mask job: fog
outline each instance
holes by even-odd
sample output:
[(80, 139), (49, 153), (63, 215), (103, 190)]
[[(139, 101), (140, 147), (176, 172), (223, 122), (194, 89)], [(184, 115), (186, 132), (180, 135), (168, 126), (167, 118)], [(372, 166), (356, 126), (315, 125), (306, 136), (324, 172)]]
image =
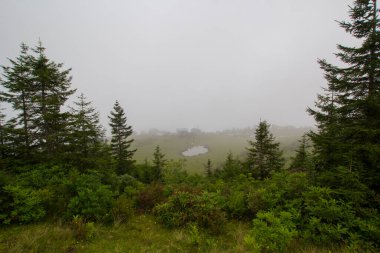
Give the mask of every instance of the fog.
[(352, 1), (340, 0), (152, 0), (117, 1), (83, 0), (52, 1), (48, 0), (0, 0), (0, 65), (9, 65), (7, 58), (17, 58), (20, 43), (24, 42), (33, 47), (40, 38), (47, 50), (47, 56), (54, 61), (64, 63), (64, 68), (72, 68), (72, 87), (85, 94), (100, 112), (103, 125), (107, 127), (107, 117), (117, 99), (126, 111), (129, 123), (137, 132), (154, 128), (165, 130), (196, 127), (208, 131), (254, 126), (261, 118), (278, 125), (313, 126), (315, 122), (305, 111), (308, 106), (313, 106), (316, 95), (326, 83), (317, 63), (319, 57), (335, 63), (336, 44), (354, 45), (355, 41), (341, 29), (335, 20), (348, 20), (348, 5)]

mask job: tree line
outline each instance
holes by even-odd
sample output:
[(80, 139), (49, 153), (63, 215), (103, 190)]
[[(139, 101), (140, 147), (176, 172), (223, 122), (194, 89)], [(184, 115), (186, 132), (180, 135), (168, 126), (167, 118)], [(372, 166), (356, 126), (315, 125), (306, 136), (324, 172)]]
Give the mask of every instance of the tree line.
[(37, 164), (42, 162), (53, 164), (65, 163), (75, 167), (80, 171), (97, 167), (100, 160), (112, 160), (112, 164), (115, 168), (118, 174), (125, 174), (134, 162), (133, 155), (135, 151), (131, 147), (132, 128), (127, 124), (125, 112), (117, 100), (109, 117), (112, 136), (110, 145), (106, 144), (104, 128), (99, 124), (99, 114), (82, 92), (68, 109), (64, 108), (65, 102), (77, 91), (71, 88), (71, 82), (70, 69), (63, 69), (63, 64), (54, 62), (47, 58), (44, 47), (40, 41), (37, 46), (32, 49), (22, 42), (20, 55), (15, 59), (10, 59), (10, 66), (3, 66), (3, 76), (1, 83), (3, 90), (1, 94), (1, 102), (7, 103), (12, 107), (14, 116), (6, 121), (6, 115), (1, 113), (0, 137), (2, 169), (10, 169), (21, 166)]

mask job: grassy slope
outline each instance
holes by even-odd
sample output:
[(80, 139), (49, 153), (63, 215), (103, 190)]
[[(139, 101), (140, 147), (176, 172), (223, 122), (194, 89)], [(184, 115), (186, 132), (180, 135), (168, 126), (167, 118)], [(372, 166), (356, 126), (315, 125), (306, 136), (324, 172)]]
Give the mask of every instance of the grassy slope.
[[(189, 229), (178, 229), (168, 230), (157, 224), (151, 216), (140, 215), (131, 219), (130, 223), (111, 226), (104, 226), (96, 225), (95, 238), (89, 241), (76, 241), (70, 228), (65, 225), (44, 223), (40, 224), (0, 228), (0, 252), (19, 253), (23, 253), (27, 252), (34, 253), (51, 253), (66, 252), (87, 253), (108, 252), (112, 253), (125, 252), (216, 252), (250, 252), (244, 244), (244, 237), (249, 231), (249, 224), (234, 222), (228, 224), (225, 230), (225, 233), (219, 236), (211, 236), (201, 232), (197, 234), (191, 233)], [(308, 246), (302, 246), (295, 241), (287, 252), (308, 252), (312, 253), (321, 252), (350, 252), (343, 249), (330, 249), (330, 250)]]
[[(209, 158), (215, 167), (221, 165), (229, 152), (242, 159), (244, 159), (248, 145), (248, 141), (253, 139), (254, 129), (245, 129), (215, 133), (182, 134), (182, 135), (175, 134), (153, 135), (146, 134), (134, 135), (136, 151), (135, 158), (138, 162), (143, 162), (146, 158), (150, 161), (156, 145), (160, 145), (162, 152), (166, 154), (166, 158), (175, 160), (182, 159), (186, 159), (185, 168), (190, 172), (203, 173), (206, 162)], [(285, 157), (288, 158), (293, 155), (298, 145), (298, 141), (303, 133), (307, 132), (310, 128), (278, 127), (274, 126), (271, 130), (276, 138), (276, 141), (280, 142)], [(191, 157), (185, 157), (180, 154), (190, 146), (202, 145), (206, 146), (209, 150), (207, 154)]]

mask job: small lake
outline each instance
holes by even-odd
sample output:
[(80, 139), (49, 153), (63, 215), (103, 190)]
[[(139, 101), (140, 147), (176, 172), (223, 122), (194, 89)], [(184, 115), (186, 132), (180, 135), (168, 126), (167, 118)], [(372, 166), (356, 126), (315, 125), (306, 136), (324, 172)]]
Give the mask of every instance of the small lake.
[(206, 147), (202, 146), (196, 146), (192, 147), (183, 152), (182, 151), (182, 155), (188, 157), (195, 156), (207, 153), (208, 151), (208, 149)]

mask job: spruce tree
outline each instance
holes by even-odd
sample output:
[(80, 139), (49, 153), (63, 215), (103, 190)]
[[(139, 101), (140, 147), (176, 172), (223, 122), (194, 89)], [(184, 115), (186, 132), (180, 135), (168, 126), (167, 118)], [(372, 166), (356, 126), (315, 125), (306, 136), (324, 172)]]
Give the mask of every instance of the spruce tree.
[(104, 136), (104, 131), (99, 122), (99, 114), (92, 105), (91, 101), (87, 101), (86, 97), (82, 93), (77, 97), (77, 101), (74, 102), (75, 107), (71, 107), (70, 120), (70, 134), (69, 143), (70, 141), (69, 150), (70, 160), (75, 162), (75, 165), (79, 167), (81, 170), (94, 168), (96, 159), (100, 155), (99, 153), (102, 139)]
[(208, 159), (206, 164), (205, 167), (205, 173), (208, 178), (212, 177), (213, 175), (213, 171), (212, 164), (210, 159)]
[(11, 66), (7, 67), (3, 67), (4, 71), (4, 80), (0, 83), (4, 86), (5, 90), (2, 94), (2, 100), (10, 103), (17, 114), (14, 121), (18, 136), (15, 140), (20, 159), (29, 164), (33, 158), (35, 161), (37, 156), (39, 160), (55, 160), (62, 152), (62, 148), (65, 142), (66, 126), (68, 115), (61, 110), (68, 97), (76, 91), (70, 88), (71, 77), (69, 75), (70, 70), (61, 70), (63, 64), (57, 64), (46, 57), (45, 50), (41, 42), (34, 48), (30, 49), (25, 44), (21, 44), (21, 55), (14, 60), (10, 60)]
[(237, 176), (243, 173), (244, 173), (243, 168), (241, 163), (238, 159), (233, 156), (232, 152), (229, 152), (226, 158), (222, 168), (221, 175), (223, 178), (227, 180)]
[(33, 122), (34, 115), (32, 109), (33, 111), (34, 84), (32, 70), (32, 59), (29, 47), (26, 44), (22, 43), (20, 47), (20, 54), (15, 60), (9, 59), (11, 66), (2, 66), (3, 70), (3, 79), (1, 79), (1, 85), (5, 88), (1, 93), (1, 97), (2, 101), (9, 103), (17, 114), (10, 123), (14, 129), (18, 129), (14, 134), (14, 145), (16, 147), (14, 155), (20, 159), (25, 161), (26, 163), (31, 161), (32, 157), (32, 149), (36, 146), (35, 136), (37, 132), (36, 128)]
[(247, 162), (249, 169), (253, 176), (262, 180), (270, 176), (271, 172), (277, 171), (284, 165), (284, 161), (282, 157), (282, 153), (279, 148), (279, 143), (275, 142), (272, 133), (269, 132), (270, 125), (265, 121), (261, 121), (255, 131), (255, 141), (249, 141), (250, 146), (251, 147), (247, 148), (248, 152), (248, 158)]
[(116, 101), (109, 117), (112, 136), (111, 141), (111, 152), (116, 162), (116, 169), (118, 174), (120, 175), (131, 172), (134, 163), (133, 156), (136, 150), (131, 148), (131, 145), (134, 140), (130, 138), (133, 132), (132, 127), (127, 125), (127, 119), (123, 109), (120, 105), (118, 101)]
[(153, 172), (152, 172), (154, 180), (161, 181), (162, 181), (162, 173), (167, 161), (166, 162), (165, 156), (161, 151), (160, 147), (161, 146), (157, 145), (153, 154), (153, 167), (152, 165)]
[(312, 166), (311, 155), (309, 151), (310, 147), (308, 137), (305, 133), (299, 142), (300, 143), (298, 148), (296, 151), (296, 155), (291, 160), (291, 162), (290, 169), (300, 171), (310, 172), (311, 166)]
[(360, 179), (378, 192), (380, 191), (380, 72), (380, 40), (378, 11), (376, 0), (356, 0), (349, 11), (350, 22), (339, 22), (342, 28), (360, 41), (360, 46), (352, 47), (338, 45), (337, 58), (342, 62), (342, 66), (335, 66), (324, 60), (319, 60), (320, 67), (324, 70), (328, 86), (326, 95), (320, 95), (316, 103), (316, 109), (307, 109), (317, 122), (318, 132), (311, 135), (316, 151), (319, 162), (317, 168), (319, 172), (327, 171), (343, 165), (350, 170), (359, 172)]
[(75, 92), (75, 89), (70, 89), (71, 82), (71, 78), (69, 75), (71, 69), (61, 70), (63, 63), (56, 63), (47, 58), (45, 54), (45, 49), (40, 41), (37, 46), (33, 49), (34, 54), (32, 58), (33, 91), (33, 111), (34, 117), (33, 122), (38, 130), (37, 138), (39, 150), (42, 154), (44, 159), (57, 159), (62, 153), (65, 141), (67, 131), (69, 114), (62, 111), (62, 107), (70, 96)]

